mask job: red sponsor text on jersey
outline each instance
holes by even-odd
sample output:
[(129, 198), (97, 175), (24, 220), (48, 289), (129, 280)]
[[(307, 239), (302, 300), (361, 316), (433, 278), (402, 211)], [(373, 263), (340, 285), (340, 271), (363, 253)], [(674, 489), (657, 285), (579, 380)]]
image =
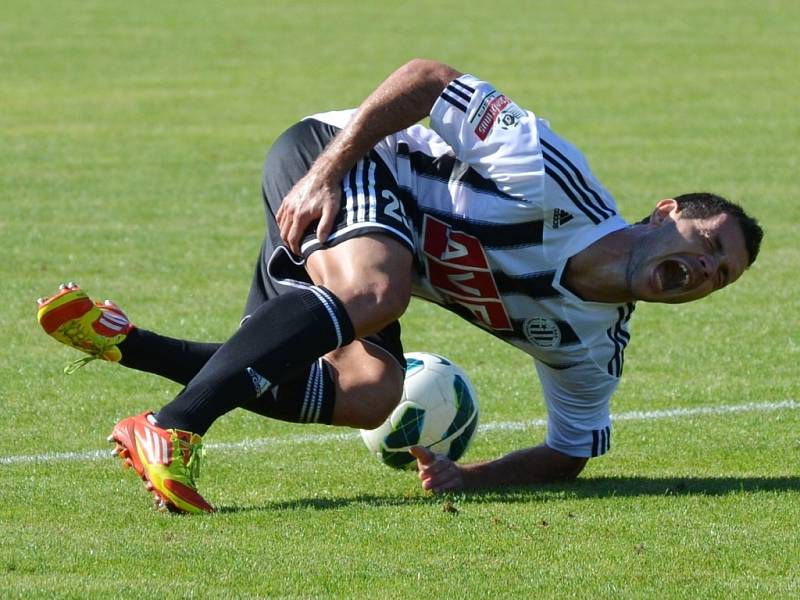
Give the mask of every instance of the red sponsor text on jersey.
[(461, 231), (453, 230), (448, 224), (426, 214), (423, 223), (423, 247), (428, 278), (431, 283), (445, 298), (448, 303), (458, 304), (469, 310), (479, 321), (494, 330), (509, 331), (513, 329), (509, 316), (503, 304), (484, 251), (478, 239)]
[(499, 95), (491, 100), (475, 128), (475, 133), (481, 140), (485, 140), (491, 131), (498, 116), (503, 109), (511, 103), (510, 99), (503, 95)]

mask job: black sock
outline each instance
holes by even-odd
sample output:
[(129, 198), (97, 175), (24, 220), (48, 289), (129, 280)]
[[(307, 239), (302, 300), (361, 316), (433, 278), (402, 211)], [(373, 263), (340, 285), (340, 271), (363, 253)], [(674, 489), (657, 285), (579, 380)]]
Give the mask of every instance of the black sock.
[[(300, 371), (296, 377), (276, 388), (243, 404), (242, 408), (263, 416), (296, 423), (311, 422), (331, 424), (335, 397), (335, 385), (327, 362), (320, 359), (309, 367)], [(123, 354), (120, 364), (130, 368), (159, 375), (185, 385), (196, 375), (220, 347), (222, 343), (204, 343), (171, 338), (137, 328), (130, 332), (125, 340), (119, 346)]]
[(335, 384), (331, 372), (331, 367), (324, 359), (320, 358), (292, 379), (244, 403), (241, 407), (261, 415), (281, 420), (298, 423), (312, 423), (331, 424), (335, 402)]
[(247, 404), (268, 389), (292, 380), (318, 358), (334, 349), (350, 343), (354, 338), (353, 325), (343, 305), (331, 292), (321, 287), (309, 287), (295, 290), (263, 303), (229, 340), (225, 342), (181, 393), (155, 416), (161, 427), (189, 430), (202, 436), (216, 419), (234, 408)]
[(119, 346), (122, 356), (120, 364), (126, 367), (155, 374), (185, 385), (191, 381), (220, 347), (221, 343), (210, 343), (196, 342), (171, 338), (137, 328), (128, 334), (126, 338)]

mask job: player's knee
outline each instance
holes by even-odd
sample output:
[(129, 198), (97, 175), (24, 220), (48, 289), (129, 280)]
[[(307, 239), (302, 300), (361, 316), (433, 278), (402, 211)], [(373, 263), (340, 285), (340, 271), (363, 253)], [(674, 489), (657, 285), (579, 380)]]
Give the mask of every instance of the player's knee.
[(410, 301), (410, 284), (401, 278), (393, 279), (386, 277), (381, 277), (366, 281), (353, 281), (340, 283), (338, 291), (334, 291), (343, 303), (346, 308), (355, 328), (358, 337), (373, 334), (399, 318), (405, 311)]
[(410, 301), (410, 282), (402, 278), (384, 278), (379, 281), (373, 283), (369, 292), (370, 300), (377, 308), (376, 313), (376, 317), (383, 321), (381, 328), (400, 318), (407, 308)]
[(330, 248), (315, 252), (307, 260), (306, 267), (314, 282), (332, 291), (344, 304), (355, 328), (357, 337), (361, 337), (375, 333), (400, 317), (408, 306), (411, 294), (412, 255), (402, 243), (388, 236), (376, 235), (358, 237), (344, 241)]

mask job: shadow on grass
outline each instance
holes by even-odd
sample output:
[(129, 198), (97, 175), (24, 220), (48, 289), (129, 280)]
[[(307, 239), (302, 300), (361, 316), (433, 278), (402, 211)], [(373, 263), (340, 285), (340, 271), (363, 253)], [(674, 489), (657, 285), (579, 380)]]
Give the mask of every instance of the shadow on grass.
[(599, 477), (579, 479), (575, 482), (516, 488), (499, 491), (478, 491), (463, 495), (466, 500), (519, 502), (550, 500), (561, 498), (578, 499), (589, 499), (623, 497), (658, 496), (719, 496), (740, 493), (783, 491), (800, 491), (800, 477), (666, 477), (621, 476), (617, 477)]
[(348, 497), (322, 498), (302, 498), (278, 502), (271, 502), (256, 506), (223, 506), (216, 508), (219, 514), (258, 511), (302, 510), (332, 510), (359, 505), (371, 507), (447, 504), (451, 500), (456, 499), (461, 503), (533, 503), (555, 501), (567, 499), (572, 500), (625, 497), (654, 496), (720, 496), (739, 493), (800, 491), (800, 477), (672, 477), (668, 478), (632, 477), (621, 476), (580, 479), (576, 482), (512, 488), (505, 490), (481, 490), (440, 495), (395, 496), (364, 494)]
[(395, 506), (405, 506), (413, 504), (425, 504), (441, 502), (441, 500), (431, 496), (407, 497), (399, 496), (358, 495), (351, 497), (321, 498), (300, 498), (292, 500), (277, 502), (269, 502), (262, 505), (248, 506), (216, 506), (215, 512), (223, 514), (258, 511), (274, 511), (311, 509), (318, 510), (328, 510), (360, 505), (372, 507)]

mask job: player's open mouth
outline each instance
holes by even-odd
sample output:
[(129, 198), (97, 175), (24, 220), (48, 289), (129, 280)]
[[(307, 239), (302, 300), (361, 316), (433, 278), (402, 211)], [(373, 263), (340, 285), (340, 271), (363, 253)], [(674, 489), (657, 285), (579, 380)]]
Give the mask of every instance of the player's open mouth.
[(675, 291), (680, 289), (686, 287), (690, 280), (690, 274), (689, 267), (681, 261), (672, 259), (668, 259), (657, 266), (655, 275), (662, 291)]

